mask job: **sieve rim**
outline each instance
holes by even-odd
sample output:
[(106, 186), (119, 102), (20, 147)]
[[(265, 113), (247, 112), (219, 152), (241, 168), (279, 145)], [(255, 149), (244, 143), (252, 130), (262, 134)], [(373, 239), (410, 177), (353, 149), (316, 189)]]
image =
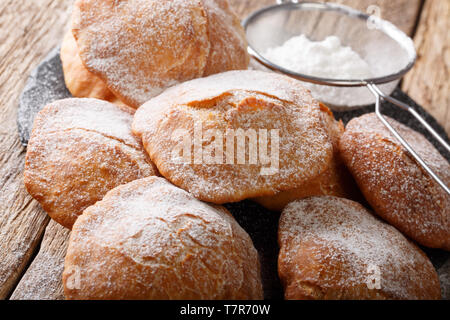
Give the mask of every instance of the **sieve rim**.
[[(417, 59), (417, 54), (412, 39), (390, 22), (380, 18), (374, 18), (380, 31), (404, 48), (410, 57), (409, 63), (402, 69), (394, 73), (383, 76), (364, 79), (346, 79), (324, 78), (304, 74), (293, 71), (278, 65), (267, 59), (252, 46), (252, 44), (248, 43), (247, 51), (253, 58), (266, 67), (273, 71), (287, 75), (295, 79), (321, 85), (341, 87), (362, 87), (371, 84), (385, 84), (402, 78), (414, 65)], [(362, 20), (367, 21), (370, 17), (369, 15), (344, 5), (332, 3), (302, 2), (298, 3), (290, 2), (288, 3), (276, 4), (257, 10), (244, 19), (242, 23), (246, 34), (249, 26), (263, 14), (275, 9), (298, 10), (309, 10), (332, 11), (358, 18)]]

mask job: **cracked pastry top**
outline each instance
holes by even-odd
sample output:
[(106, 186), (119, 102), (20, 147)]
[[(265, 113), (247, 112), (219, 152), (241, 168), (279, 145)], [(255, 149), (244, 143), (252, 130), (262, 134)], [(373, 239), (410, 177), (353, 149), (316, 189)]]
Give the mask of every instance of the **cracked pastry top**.
[[(273, 195), (281, 191), (297, 188), (314, 178), (318, 177), (329, 167), (333, 157), (332, 139), (319, 104), (299, 82), (285, 76), (257, 71), (231, 71), (204, 78), (192, 80), (168, 89), (162, 94), (146, 103), (136, 112), (133, 123), (133, 132), (141, 138), (145, 148), (161, 174), (174, 184), (188, 191), (201, 200), (219, 204), (240, 201), (247, 198)], [(243, 146), (239, 144), (239, 139), (234, 140), (233, 134), (248, 133)], [(178, 153), (180, 145), (190, 137), (191, 141), (186, 141), (187, 147)], [(204, 157), (198, 159), (198, 148)], [(239, 157), (240, 152), (245, 153), (244, 157)], [(218, 133), (214, 135), (207, 135), (212, 132)]]
[(138, 139), (131, 134), (131, 123), (134, 110), (124, 107), (119, 107), (115, 105), (101, 100), (83, 98), (85, 99), (68, 99), (56, 101), (48, 105), (37, 115), (27, 150), (24, 177), (25, 186), (30, 194), (39, 201), (43, 208), (53, 219), (67, 228), (71, 228), (76, 219), (86, 208), (102, 198), (106, 192), (121, 184), (152, 175), (155, 175), (157, 171), (145, 153)]

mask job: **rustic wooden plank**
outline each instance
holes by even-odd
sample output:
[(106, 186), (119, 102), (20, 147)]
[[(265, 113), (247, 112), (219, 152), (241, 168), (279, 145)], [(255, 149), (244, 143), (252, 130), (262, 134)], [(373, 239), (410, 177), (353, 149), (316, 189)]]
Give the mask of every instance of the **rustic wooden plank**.
[(276, 0), (229, 0), (230, 3), (237, 15), (242, 19), (244, 18), (254, 11), (263, 7), (269, 6), (270, 5), (276, 3)]
[[(327, 2), (334, 2), (346, 5), (366, 13), (369, 6), (375, 5), (380, 9), (381, 17), (393, 23), (405, 32), (410, 35), (413, 33), (421, 5), (422, 0), (398, 0), (394, 1), (388, 0), (335, 0)], [(237, 14), (242, 18), (244, 18), (254, 10), (276, 3), (276, 0), (230, 0)], [(373, 14), (372, 10), (369, 14)]]
[(5, 0), (0, 2), (0, 69), (0, 299), (7, 298), (22, 274), (40, 241), (48, 221), (48, 217), (40, 208), (37, 202), (33, 201), (24, 188), (22, 175), (24, 163), (25, 149), (20, 145), (16, 125), (16, 113), (19, 95), (30, 72), (39, 62), (59, 41), (62, 36), (63, 28), (67, 20), (70, 1), (46, 0), (29, 1), (25, 0)]
[(11, 297), (12, 300), (62, 300), (64, 297), (61, 279), (64, 266), (64, 260), (67, 248), (70, 231), (51, 220), (46, 229), (44, 237), (38, 254), (18, 284)]
[(403, 82), (402, 89), (429, 112), (445, 127), (447, 134), (450, 134), (450, 81), (449, 83), (450, 72), (450, 1), (446, 0), (426, 0), (415, 38), (415, 43), (418, 54), (418, 59), (414, 67), (405, 78)]

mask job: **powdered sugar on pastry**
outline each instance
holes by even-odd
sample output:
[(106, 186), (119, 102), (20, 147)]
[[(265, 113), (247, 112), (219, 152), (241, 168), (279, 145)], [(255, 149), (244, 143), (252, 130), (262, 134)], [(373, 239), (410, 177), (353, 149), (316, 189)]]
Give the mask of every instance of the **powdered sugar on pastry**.
[[(225, 208), (202, 203), (183, 190), (177, 188), (162, 178), (150, 177), (121, 186), (108, 193), (102, 201), (87, 209), (74, 226), (68, 249), (63, 280), (65, 285), (65, 294), (68, 299), (262, 299), (262, 292), (258, 256), (250, 238), (231, 216)], [(72, 270), (79, 270), (79, 284), (76, 288), (70, 285)]]
[(64, 74), (65, 85), (74, 97), (85, 98), (94, 98), (109, 101), (115, 103), (121, 103), (106, 86), (104, 82), (85, 68), (79, 56), (77, 44), (70, 29), (66, 34), (62, 42), (60, 55)]
[(340, 37), (330, 36), (321, 41), (312, 41), (304, 35), (299, 35), (291, 38), (279, 47), (270, 48), (263, 54), (268, 60), (277, 64), (282, 67), (295, 72), (311, 76), (332, 79), (367, 79), (373, 77), (373, 74), (368, 63), (361, 58), (357, 52), (353, 51), (351, 47), (341, 45)]
[[(436, 272), (424, 253), (404, 237), (393, 227), (378, 220), (359, 204), (342, 198), (323, 196), (293, 202), (286, 207), (280, 220), (279, 231), (280, 256), (279, 261), (279, 273), (285, 285), (286, 298), (345, 299), (440, 299), (440, 290)], [(369, 288), (371, 283), (376, 284), (377, 273), (379, 277), (379, 288)]]
[[(145, 148), (163, 176), (178, 186), (190, 192), (201, 200), (217, 203), (234, 202), (250, 197), (272, 195), (279, 191), (294, 188), (323, 172), (332, 159), (333, 147), (321, 114), (319, 105), (298, 82), (289, 78), (271, 73), (252, 71), (233, 71), (187, 82), (167, 90), (162, 94), (146, 103), (137, 111), (133, 124), (133, 131), (142, 138)], [(246, 163), (239, 163), (236, 152), (231, 163), (226, 160), (226, 138), (222, 139), (224, 148), (223, 156), (220, 161), (213, 164), (203, 161), (199, 163), (189, 155), (190, 161), (181, 163), (173, 160), (173, 153), (182, 138), (188, 136), (194, 137), (196, 130), (201, 124), (203, 131), (214, 130), (223, 133), (222, 137), (226, 136), (228, 130), (253, 130), (257, 135), (262, 129), (267, 131), (267, 150), (271, 150), (273, 141), (270, 130), (279, 130), (279, 157), (272, 164), (280, 167), (274, 175), (262, 175), (260, 169), (272, 166), (262, 162), (260, 156), (255, 163), (250, 163), (250, 147), (241, 148), (245, 153)], [(204, 135), (201, 143), (203, 147), (213, 144), (213, 138)], [(179, 129), (185, 130), (186, 134), (181, 138), (172, 136)]]
[(86, 98), (75, 98), (57, 101), (51, 104), (40, 112), (40, 117), (35, 119), (34, 130), (44, 133), (63, 131), (74, 129), (80, 129), (97, 132), (107, 137), (118, 140), (136, 149), (141, 149), (140, 141), (133, 135), (130, 130), (134, 114), (134, 110), (130, 108), (117, 106), (107, 102), (96, 99)]
[[(245, 47), (241, 38), (231, 31), (229, 37), (212, 46), (210, 41), (220, 36), (211, 33), (224, 27), (220, 23), (210, 22), (213, 18), (232, 15), (227, 5), (212, 4), (211, 0), (173, 0), (169, 1), (151, 0), (117, 1), (107, 0), (79, 0), (75, 3), (73, 15), (73, 33), (77, 41), (81, 58), (88, 69), (104, 80), (110, 89), (130, 106), (137, 107), (160, 93), (166, 88), (183, 81), (200, 77), (205, 74), (210, 56), (219, 62), (220, 70), (208, 67), (213, 72), (239, 68), (246, 68), (248, 64), (248, 55), (242, 51)], [(235, 46), (243, 46), (235, 53), (226, 46), (218, 45), (232, 40)], [(240, 58), (224, 60), (218, 57), (234, 55)], [(238, 24), (234, 23), (228, 29), (243, 28)], [(211, 10), (210, 15), (206, 10)]]
[(247, 69), (250, 59), (247, 50), (247, 42), (245, 32), (238, 17), (234, 13), (230, 7), (228, 0), (201, 0), (207, 16), (208, 26), (208, 33), (210, 45), (210, 51), (203, 76), (206, 76), (230, 70), (239, 69)]
[(328, 134), (331, 139), (333, 148), (333, 158), (326, 170), (318, 176), (303, 184), (298, 188), (288, 190), (280, 192), (273, 196), (254, 198), (253, 200), (270, 210), (277, 211), (282, 211), (287, 204), (295, 200), (302, 199), (307, 197), (325, 195), (331, 195), (354, 200), (359, 199), (359, 194), (358, 189), (350, 174), (342, 162), (338, 148), (340, 138), (344, 131), (344, 124), (340, 121), (336, 121), (333, 114), (325, 105), (321, 104), (321, 111)]
[[(375, 114), (368, 114), (350, 121), (340, 143), (340, 147), (345, 163), (355, 178), (362, 192), (377, 214), (413, 239), (426, 246), (439, 248), (450, 249), (450, 198), (440, 186), (431, 178), (390, 133), (377, 118)], [(410, 144), (423, 159), (446, 184), (450, 185), (450, 165), (439, 153), (422, 135), (389, 118), (392, 125)]]

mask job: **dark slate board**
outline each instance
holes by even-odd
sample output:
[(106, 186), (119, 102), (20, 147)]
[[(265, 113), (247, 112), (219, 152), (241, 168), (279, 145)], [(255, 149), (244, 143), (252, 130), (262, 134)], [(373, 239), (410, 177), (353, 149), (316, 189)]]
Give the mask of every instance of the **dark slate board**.
[[(272, 212), (251, 201), (244, 201), (237, 203), (225, 205), (244, 229), (249, 233), (260, 256), (265, 299), (282, 299), (283, 293), (277, 273), (278, 248), (277, 241), (277, 231), (280, 213)], [(66, 89), (59, 53), (59, 48), (55, 48), (37, 67), (30, 76), (20, 98), (17, 122), (21, 141), (26, 147), (31, 132), (34, 119), (37, 113), (47, 104), (56, 100), (71, 97), (70, 92)], [(408, 113), (386, 102), (383, 106), (383, 113), (424, 134), (438, 149), (450, 162), (450, 154), (436, 142), (426, 130)], [(440, 250), (423, 248), (430, 258), (438, 271), (442, 270), (441, 277), (443, 292), (447, 294), (446, 298), (450, 299), (449, 295), (450, 289), (449, 263), (450, 253)], [(393, 93), (393, 97), (411, 105), (418, 111), (435, 130), (450, 143), (445, 131), (432, 116), (399, 89)], [(359, 109), (342, 112), (334, 112), (336, 117), (346, 123), (352, 118), (374, 111), (374, 105)]]
[(17, 119), (18, 129), (20, 137), (21, 143), (26, 146), (30, 137), (34, 119), (37, 114), (44, 106), (53, 101), (71, 97), (70, 92), (66, 89), (60, 56), (60, 48), (58, 47), (51, 51), (47, 57), (35, 68), (29, 77), (24, 89), (20, 97)]

